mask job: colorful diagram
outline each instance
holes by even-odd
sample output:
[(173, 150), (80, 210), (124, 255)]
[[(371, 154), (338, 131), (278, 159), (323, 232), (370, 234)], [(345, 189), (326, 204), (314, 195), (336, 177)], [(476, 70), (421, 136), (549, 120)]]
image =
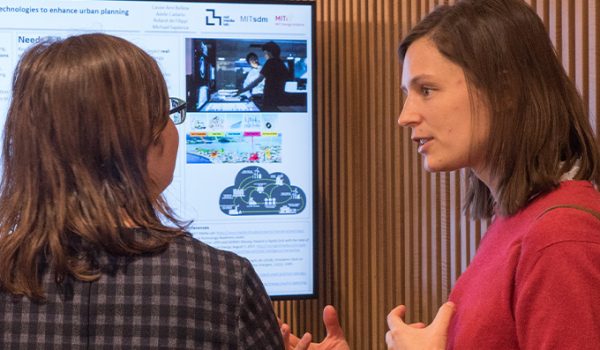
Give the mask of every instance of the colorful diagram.
[(275, 172), (271, 174), (261, 167), (252, 166), (244, 168), (238, 172), (234, 185), (227, 188), (221, 193), (219, 201), (220, 208), (223, 213), (233, 216), (244, 215), (284, 215), (297, 214), (303, 211), (306, 205), (306, 196), (303, 190), (296, 186), (292, 186), (288, 176), (280, 172)]
[(190, 115), (190, 122), (193, 129), (186, 134), (186, 164), (193, 164), (251, 163), (282, 163), (282, 133), (276, 130), (277, 118), (253, 114), (243, 115), (231, 115), (205, 114), (203, 115)]
[(259, 132), (255, 133), (223, 133), (220, 135), (216, 135), (209, 133), (193, 133), (186, 135), (187, 164), (200, 163), (281, 163), (281, 148), (282, 137), (280, 133), (268, 134)]

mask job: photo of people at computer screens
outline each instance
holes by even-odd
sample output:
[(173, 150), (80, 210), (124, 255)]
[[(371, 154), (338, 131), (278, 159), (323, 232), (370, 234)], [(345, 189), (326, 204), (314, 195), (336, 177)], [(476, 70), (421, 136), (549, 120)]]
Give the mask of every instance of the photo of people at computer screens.
[(305, 40), (225, 39), (194, 39), (186, 39), (186, 78), (187, 104), (189, 112), (273, 112), (290, 113), (307, 111), (307, 83), (308, 75), (307, 44)]

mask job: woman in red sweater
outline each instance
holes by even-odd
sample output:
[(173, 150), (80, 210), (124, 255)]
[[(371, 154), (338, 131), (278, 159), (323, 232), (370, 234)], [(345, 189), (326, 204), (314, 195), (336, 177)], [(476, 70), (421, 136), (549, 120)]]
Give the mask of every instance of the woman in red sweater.
[[(471, 264), (458, 280), (446, 303), (430, 326), (405, 324), (403, 320), (405, 306), (398, 306), (388, 316), (389, 332), (385, 335), (389, 349), (596, 349), (600, 347), (600, 195), (596, 186), (600, 181), (600, 154), (583, 102), (556, 55), (543, 23), (532, 9), (521, 0), (462, 0), (451, 6), (440, 6), (419, 23), (402, 42), (399, 53), (403, 63), (402, 84), (405, 100), (398, 124), (410, 128), (427, 171), (450, 171), (466, 168), (468, 173), (466, 208), (475, 218), (493, 218), (493, 222), (481, 243)], [(347, 344), (335, 345), (331, 337), (316, 346), (320, 349), (348, 349)]]
[(425, 168), (430, 171), (449, 171), (467, 167), (469, 184), (465, 207), (477, 218), (493, 218), (493, 222), (481, 243), (471, 264), (457, 282), (448, 299), (456, 306), (442, 308), (440, 320), (447, 321), (455, 308), (455, 314), (451, 321), (435, 323), (433, 329), (409, 330), (402, 321), (402, 307), (392, 311), (388, 318), (390, 329), (386, 338), (389, 348), (400, 349), (409, 335), (434, 333), (441, 336), (414, 338), (420, 341), (440, 341), (434, 347), (465, 349), (584, 349), (600, 346), (600, 209), (600, 194), (594, 185), (600, 183), (600, 156), (583, 102), (558, 59), (542, 22), (534, 11), (521, 0), (472, 0), (438, 8), (417, 25), (403, 41), (399, 51), (403, 64), (402, 85), (406, 99), (398, 123), (412, 129), (412, 140), (419, 143), (418, 151), (423, 155)]

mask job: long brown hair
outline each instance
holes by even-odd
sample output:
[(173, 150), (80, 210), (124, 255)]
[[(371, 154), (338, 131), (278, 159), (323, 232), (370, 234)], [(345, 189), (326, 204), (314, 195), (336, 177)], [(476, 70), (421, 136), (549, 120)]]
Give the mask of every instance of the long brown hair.
[(532, 196), (550, 191), (558, 186), (562, 174), (569, 170), (578, 162), (581, 167), (575, 178), (600, 183), (600, 157), (598, 147), (582, 99), (557, 58), (553, 46), (542, 22), (535, 12), (521, 0), (461, 0), (452, 6), (444, 5), (437, 8), (412, 29), (400, 45), (399, 53), (402, 61), (410, 44), (423, 36), (434, 42), (440, 53), (463, 69), (471, 91), (475, 88), (487, 101), (490, 117), (490, 127), (486, 150), (486, 164), (497, 186), (496, 203), (488, 187), (469, 170), (467, 178), (468, 186), (465, 209), (478, 218), (491, 217), (494, 207), (500, 215), (513, 215), (525, 206)]
[[(165, 81), (155, 60), (139, 48), (123, 39), (103, 34), (86, 34), (55, 41), (47, 41), (36, 44), (25, 52), (17, 65), (13, 80), (12, 97), (4, 130), (2, 178), (0, 188), (0, 286), (9, 293), (42, 299), (44, 292), (38, 275), (39, 265), (43, 260), (54, 271), (56, 283), (61, 283), (68, 274), (80, 280), (89, 281), (99, 278), (100, 273), (94, 262), (94, 252), (103, 251), (119, 255), (135, 255), (163, 250), (175, 236), (182, 235), (184, 225), (176, 218), (162, 197), (152, 193), (153, 184), (148, 174), (146, 155), (151, 144), (155, 142), (168, 121), (168, 95)], [(132, 234), (126, 227), (137, 227), (147, 229), (143, 238)], [(164, 219), (173, 225), (163, 224)]]

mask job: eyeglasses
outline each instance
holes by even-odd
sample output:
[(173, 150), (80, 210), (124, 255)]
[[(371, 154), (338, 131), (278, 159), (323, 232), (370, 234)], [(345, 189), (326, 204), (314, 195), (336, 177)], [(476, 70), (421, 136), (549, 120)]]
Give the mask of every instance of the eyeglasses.
[(186, 101), (175, 97), (169, 97), (171, 108), (169, 111), (169, 115), (175, 125), (181, 124), (185, 121), (186, 113)]

